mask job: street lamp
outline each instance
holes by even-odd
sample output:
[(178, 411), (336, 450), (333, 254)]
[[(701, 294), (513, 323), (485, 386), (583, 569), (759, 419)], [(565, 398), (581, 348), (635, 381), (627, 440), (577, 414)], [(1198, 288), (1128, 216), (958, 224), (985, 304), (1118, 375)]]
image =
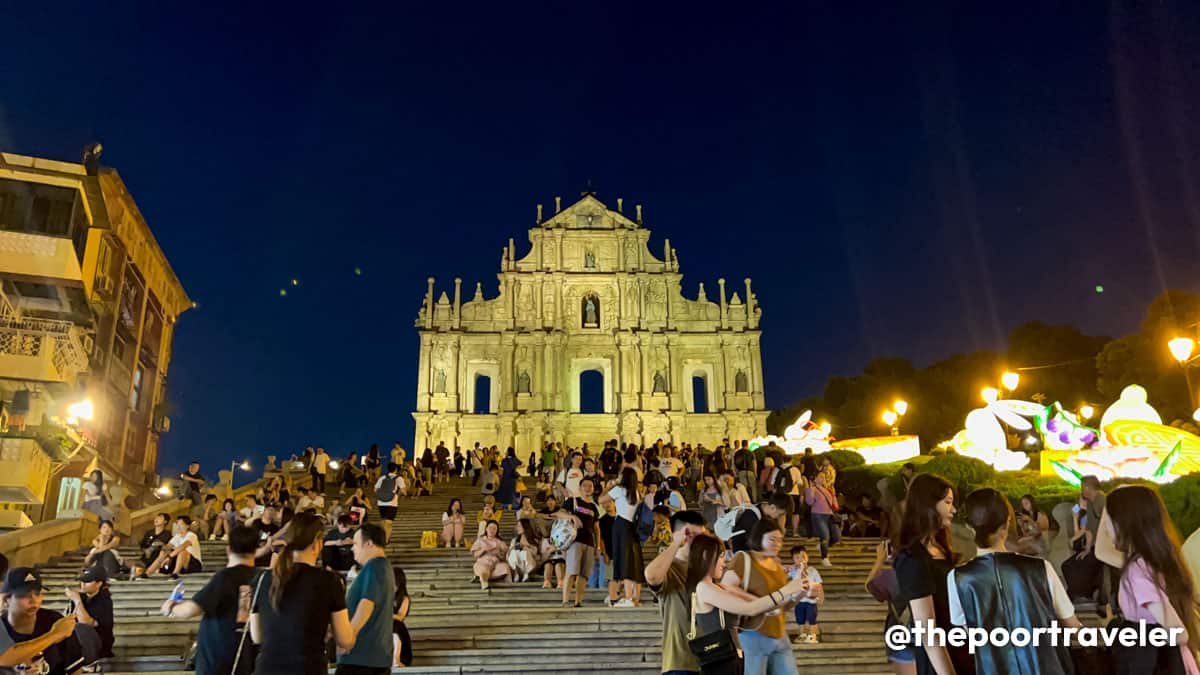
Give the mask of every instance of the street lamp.
[(247, 459), (239, 464), (235, 460), (231, 462), (231, 479), (232, 481), (232, 476), (235, 472), (235, 470), (239, 468), (244, 471), (250, 471), (251, 466)]
[(1195, 347), (1195, 342), (1193, 339), (1184, 337), (1177, 337), (1168, 341), (1168, 348), (1173, 357), (1183, 366), (1190, 360)]
[(1188, 375), (1187, 368), (1190, 363), (1195, 360), (1193, 354), (1196, 345), (1193, 339), (1185, 337), (1176, 337), (1168, 341), (1167, 345), (1170, 352), (1179, 364), (1181, 368), (1188, 390), (1189, 400), (1189, 404), (1194, 404), (1195, 398), (1190, 378)]
[(1011, 393), (1019, 386), (1020, 377), (1016, 372), (1008, 371), (1001, 376), (1001, 382), (1005, 389), (1006, 389)]
[(890, 427), (894, 427), (899, 418), (898, 413), (892, 410), (886, 410), (882, 415), (882, 419), (886, 425)]
[(86, 398), (67, 407), (67, 414), (69, 418), (74, 418), (77, 420), (90, 420), (94, 419), (94, 405), (90, 398)]
[(908, 407), (908, 403), (903, 400), (896, 400), (893, 405), (893, 409), (898, 415), (903, 416), (906, 414)]
[(171, 489), (168, 484), (164, 484), (154, 491), (161, 498), (165, 498), (171, 495)]
[(1086, 421), (1092, 418), (1095, 412), (1093, 406), (1085, 404), (1079, 408), (1079, 415), (1082, 420)]
[(981, 390), (981, 398), (988, 404), (995, 403), (999, 398), (999, 390), (994, 387), (986, 387)]
[(336, 471), (339, 467), (340, 465), (338, 461), (336, 460), (331, 460), (329, 463), (329, 468)]

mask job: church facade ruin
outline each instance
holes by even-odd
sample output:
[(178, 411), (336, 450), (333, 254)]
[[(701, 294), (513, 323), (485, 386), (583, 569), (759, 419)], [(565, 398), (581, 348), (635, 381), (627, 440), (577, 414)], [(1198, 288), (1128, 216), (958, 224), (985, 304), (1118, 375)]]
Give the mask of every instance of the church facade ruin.
[(523, 458), (550, 441), (577, 448), (586, 443), (596, 451), (610, 438), (623, 443), (688, 442), (712, 448), (724, 438), (746, 439), (766, 433), (759, 321), (762, 314), (748, 278), (744, 282), (744, 300), (735, 289), (728, 298), (724, 278), (717, 281), (717, 299), (709, 300), (702, 282), (695, 298), (683, 297), (678, 257), (667, 239), (661, 259), (649, 252), (650, 232), (642, 227), (640, 205), (633, 219), (625, 216), (621, 198), (614, 212), (590, 192), (572, 205), (544, 219), (539, 204), (536, 225), (529, 230), (530, 250), (519, 259), (513, 239), (502, 250), (498, 297), (485, 298), (478, 282), (471, 300), (462, 301), (462, 279), (455, 279), (451, 298), (444, 289), (437, 297), (432, 277), (416, 322), (420, 337), (414, 448), (417, 453), (442, 441), (449, 447), (471, 448), (475, 443), (515, 448)]

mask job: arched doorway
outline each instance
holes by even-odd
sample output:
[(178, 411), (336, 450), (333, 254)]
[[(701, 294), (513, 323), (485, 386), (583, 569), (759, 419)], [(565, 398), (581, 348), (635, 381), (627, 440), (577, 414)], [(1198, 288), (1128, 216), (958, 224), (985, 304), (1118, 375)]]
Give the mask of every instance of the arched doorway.
[(585, 370), (579, 374), (579, 412), (586, 414), (596, 414), (605, 412), (604, 399), (605, 395), (604, 374), (598, 370)]
[(693, 375), (692, 380), (693, 412), (703, 414), (708, 413), (709, 411), (707, 384), (705, 377), (701, 375)]
[(491, 378), (486, 375), (478, 374), (475, 379), (473, 409), (473, 414), (489, 414), (491, 411)]

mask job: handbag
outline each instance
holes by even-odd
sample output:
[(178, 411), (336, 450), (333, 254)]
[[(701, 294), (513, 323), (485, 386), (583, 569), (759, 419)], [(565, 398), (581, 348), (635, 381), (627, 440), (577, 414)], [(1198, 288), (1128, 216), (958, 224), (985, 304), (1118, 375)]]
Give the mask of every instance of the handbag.
[(726, 628), (723, 611), (717, 609), (720, 620), (721, 630), (697, 637), (696, 616), (697, 595), (694, 591), (691, 595), (691, 608), (690, 631), (687, 636), (689, 649), (697, 657), (702, 675), (723, 675), (743, 672), (743, 661), (741, 652), (734, 640), (731, 632)]
[[(765, 622), (767, 614), (766, 613), (753, 617), (743, 617), (741, 621), (741, 629), (755, 631), (759, 630)], [(751, 558), (752, 554), (748, 551), (743, 553), (745, 561), (741, 577), (742, 583), (741, 582), (742, 590), (749, 593), (749, 582), (752, 571)]]

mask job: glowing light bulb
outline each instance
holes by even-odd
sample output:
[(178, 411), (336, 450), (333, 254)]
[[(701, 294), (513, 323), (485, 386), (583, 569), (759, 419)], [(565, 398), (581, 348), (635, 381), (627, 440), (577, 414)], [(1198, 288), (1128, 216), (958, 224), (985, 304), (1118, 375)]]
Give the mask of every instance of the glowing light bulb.
[(243, 461), (240, 465), (240, 468), (244, 471), (248, 471), (252, 468), (250, 464), (247, 459), (247, 461)]
[(84, 420), (92, 420), (94, 417), (94, 405), (90, 399), (86, 399), (68, 406), (67, 413), (69, 417)]
[(827, 422), (821, 422), (820, 427), (821, 431), (827, 435), (831, 433), (831, 424)]
[(882, 419), (886, 425), (890, 427), (894, 426), (899, 417), (897, 413), (891, 410), (886, 410), (882, 415)]
[(1181, 364), (1189, 360), (1195, 348), (1195, 342), (1193, 339), (1184, 337), (1177, 337), (1168, 341), (1168, 347), (1173, 357)]
[(999, 397), (999, 391), (994, 387), (986, 387), (981, 390), (981, 395), (984, 401), (989, 404), (996, 402)]
[(902, 416), (906, 414), (908, 409), (908, 403), (903, 400), (896, 400), (893, 405), (893, 409), (898, 415)]
[(1095, 412), (1093, 407), (1089, 405), (1083, 405), (1079, 410), (1080, 417), (1084, 420), (1090, 419), (1094, 416)]
[(1019, 386), (1020, 377), (1017, 373), (1009, 371), (1004, 373), (1001, 377), (1001, 383), (1010, 392), (1015, 390)]

